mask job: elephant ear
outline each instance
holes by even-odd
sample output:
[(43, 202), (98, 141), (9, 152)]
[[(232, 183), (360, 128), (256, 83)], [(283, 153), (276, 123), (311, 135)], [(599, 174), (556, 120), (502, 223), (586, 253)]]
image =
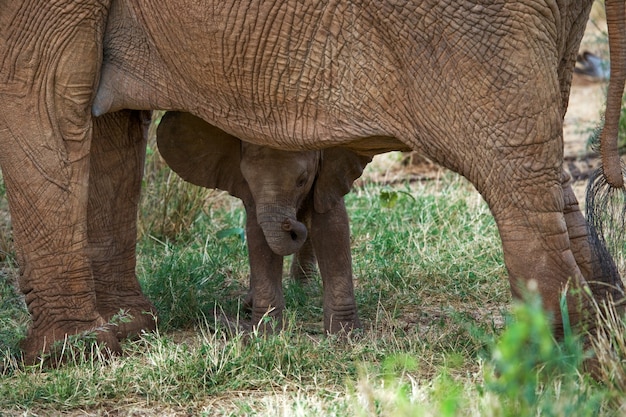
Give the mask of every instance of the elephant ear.
[(227, 191), (232, 195), (245, 201), (250, 201), (252, 197), (247, 183), (243, 177), (240, 167), (241, 155), (241, 140), (208, 123), (202, 119), (189, 113), (181, 112), (168, 112), (162, 117), (157, 130), (157, 144), (160, 153), (172, 170), (185, 180), (194, 184), (208, 188), (216, 188)]
[(324, 213), (333, 208), (342, 197), (349, 192), (354, 181), (361, 176), (364, 168), (373, 159), (369, 156), (359, 155), (354, 152), (344, 148), (328, 148), (322, 150), (321, 166), (314, 187), (314, 207), (316, 212), (320, 213)]

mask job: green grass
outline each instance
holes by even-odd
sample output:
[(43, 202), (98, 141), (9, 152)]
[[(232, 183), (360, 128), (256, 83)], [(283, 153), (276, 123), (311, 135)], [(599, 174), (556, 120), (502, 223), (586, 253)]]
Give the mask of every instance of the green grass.
[(161, 326), (177, 328), (192, 325), (198, 317), (211, 314), (217, 303), (229, 313), (235, 313), (237, 306), (237, 295), (244, 291), (243, 284), (247, 279), (247, 254), (244, 242), (239, 237), (217, 238), (220, 227), (230, 224), (238, 224), (244, 221), (243, 213), (238, 210), (226, 213), (218, 211), (215, 215), (222, 217), (222, 221), (210, 223), (203, 219), (195, 224), (195, 228), (188, 239), (175, 241), (162, 241), (150, 236), (140, 242), (138, 246), (138, 256), (140, 260), (138, 268), (142, 287), (160, 313)]
[[(6, 272), (0, 273), (0, 355), (6, 352), (10, 354), (18, 352), (18, 343), (24, 336), (29, 318), (21, 298), (11, 277), (12, 272)], [(0, 370), (3, 368), (0, 363)]]
[[(435, 181), (403, 185), (393, 188), (365, 184), (345, 199), (352, 221), (353, 253), (357, 300), (365, 331), (346, 340), (322, 336), (321, 285), (318, 278), (307, 289), (285, 279), (288, 329), (276, 336), (248, 335), (226, 329), (214, 315), (217, 310), (231, 317), (243, 316), (238, 301), (248, 288), (247, 249), (237, 234), (218, 238), (220, 230), (244, 227), (244, 213), (240, 203), (225, 196), (210, 196), (184, 220), (185, 233), (171, 238), (156, 226), (154, 235), (146, 228), (138, 245), (138, 272), (142, 286), (159, 311), (159, 331), (124, 345), (125, 355), (108, 360), (81, 357), (58, 369), (22, 368), (11, 356), (26, 324), (23, 308), (9, 284), (2, 286), (0, 342), (4, 362), (0, 379), (0, 410), (2, 415), (97, 414), (171, 415), (428, 416), (510, 416), (553, 415), (557, 416), (614, 415), (622, 404), (623, 385), (598, 385), (577, 371), (586, 354), (575, 341), (556, 345), (536, 301), (514, 307), (513, 320), (506, 328), (502, 327), (511, 303), (496, 226), (484, 203), (467, 182), (450, 173)], [(620, 370), (619, 363), (616, 369), (607, 369), (607, 381)], [(623, 327), (624, 319), (617, 318), (611, 328)]]

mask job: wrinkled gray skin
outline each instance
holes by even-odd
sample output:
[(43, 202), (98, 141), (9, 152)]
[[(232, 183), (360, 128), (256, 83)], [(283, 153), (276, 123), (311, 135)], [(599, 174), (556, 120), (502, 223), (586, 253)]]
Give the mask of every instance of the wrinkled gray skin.
[[(151, 0), (17, 1), (0, 0), (0, 163), (6, 184), (21, 275), (20, 285), (33, 321), (23, 345), (27, 361), (32, 361), (56, 339), (97, 328), (97, 339), (119, 352), (119, 339), (155, 326), (152, 318), (139, 313), (153, 308), (141, 293), (135, 274), (136, 210), (145, 151), (139, 110), (159, 109), (188, 111), (243, 141), (288, 150), (309, 150), (341, 145), (365, 156), (393, 149), (413, 149), (467, 178), (485, 198), (497, 222), (513, 295), (518, 297), (530, 283), (539, 290), (545, 307), (554, 315), (556, 332), (561, 333), (560, 293), (569, 284), (576, 289), (595, 281), (617, 286), (620, 277), (604, 274), (588, 241), (587, 227), (562, 166), (563, 126), (574, 62), (593, 0), (493, 0), (484, 2), (427, 0), (305, 0), (161, 1)], [(589, 300), (568, 295), (570, 321), (581, 324)], [(130, 310), (135, 319), (119, 328), (101, 327), (119, 307)], [(609, 20), (624, 26), (623, 0), (607, 0)], [(623, 79), (607, 114), (618, 115)], [(626, 59), (612, 59), (612, 78), (619, 73)], [(597, 297), (607, 295), (592, 285)]]
[(353, 289), (349, 223), (343, 199), (344, 194), (348, 192), (354, 179), (359, 177), (370, 158), (361, 157), (346, 149), (334, 148), (315, 151), (284, 151), (243, 142), (189, 113), (167, 112), (160, 120), (157, 133), (159, 151), (170, 167), (184, 179), (199, 186), (225, 190), (243, 201), (247, 215), (246, 229), (251, 274), (248, 301), (251, 305), (253, 324), (260, 324), (264, 330), (268, 330), (264, 316), (275, 318), (275, 323), (282, 324), (282, 315), (285, 304), (282, 288), (283, 256), (295, 253), (291, 274), (297, 279), (304, 282), (315, 267), (317, 254), (324, 290), (324, 327), (327, 332), (336, 333), (361, 327), (357, 312)]

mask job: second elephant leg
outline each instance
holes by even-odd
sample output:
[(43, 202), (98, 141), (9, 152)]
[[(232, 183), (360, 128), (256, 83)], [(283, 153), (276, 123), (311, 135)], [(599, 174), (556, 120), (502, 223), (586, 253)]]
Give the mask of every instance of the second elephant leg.
[(255, 208), (246, 206), (247, 217), (246, 228), (249, 255), (250, 273), (250, 293), (247, 297), (252, 299), (252, 325), (262, 332), (270, 332), (282, 328), (285, 303), (282, 286), (283, 257), (274, 253), (268, 245), (262, 230), (257, 220)]
[(314, 247), (323, 283), (323, 296), (324, 324), (325, 332), (336, 333), (362, 327), (358, 317), (353, 284), (349, 221), (344, 202), (342, 198), (334, 208), (325, 213), (318, 213), (313, 210), (311, 229), (311, 237)]
[(145, 153), (146, 141), (144, 129), (149, 122), (149, 112), (121, 111), (116, 113), (105, 115), (94, 120), (94, 136), (92, 145), (88, 209), (88, 232), (91, 261), (94, 279), (98, 312), (108, 321), (122, 310), (131, 316), (130, 321), (117, 323), (116, 334), (119, 339), (138, 334), (142, 330), (155, 330), (155, 309), (142, 293), (135, 271), (136, 261), (136, 222)]

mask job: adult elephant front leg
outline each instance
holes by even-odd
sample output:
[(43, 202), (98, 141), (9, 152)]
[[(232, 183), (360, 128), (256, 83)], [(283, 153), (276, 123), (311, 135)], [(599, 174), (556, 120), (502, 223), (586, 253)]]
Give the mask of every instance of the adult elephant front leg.
[(114, 112), (94, 119), (94, 133), (91, 155), (88, 216), (89, 251), (95, 284), (97, 310), (104, 319), (108, 321), (122, 310), (131, 316), (129, 321), (124, 320), (116, 324), (115, 331), (119, 339), (139, 334), (142, 330), (154, 330), (156, 311), (142, 293), (135, 271), (136, 261), (137, 212), (144, 164), (147, 132), (150, 116), (150, 112), (126, 111)]
[(323, 283), (323, 296), (324, 328), (326, 332), (333, 333), (348, 332), (362, 326), (358, 317), (354, 294), (350, 243), (349, 220), (343, 199), (339, 199), (336, 205), (325, 213), (319, 213), (312, 209), (311, 236)]
[(96, 296), (88, 251), (87, 216), (89, 157), (92, 134), (90, 107), (96, 86), (102, 51), (101, 42), (107, 7), (106, 2), (22, 2), (6, 2), (1, 3), (0, 24), (0, 98), (3, 108), (0, 118), (0, 161), (6, 185), (20, 272), (19, 285), (33, 320), (23, 344), (26, 362), (33, 363), (54, 344), (70, 335), (94, 331), (97, 339), (113, 351), (120, 350), (119, 343), (96, 308)]

